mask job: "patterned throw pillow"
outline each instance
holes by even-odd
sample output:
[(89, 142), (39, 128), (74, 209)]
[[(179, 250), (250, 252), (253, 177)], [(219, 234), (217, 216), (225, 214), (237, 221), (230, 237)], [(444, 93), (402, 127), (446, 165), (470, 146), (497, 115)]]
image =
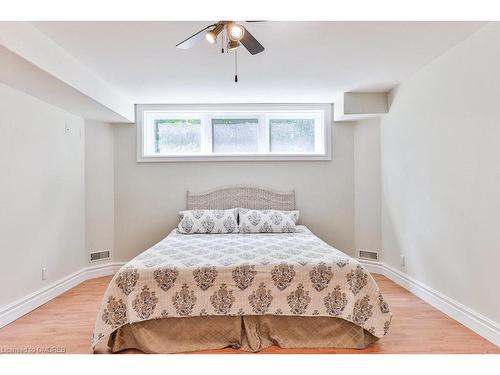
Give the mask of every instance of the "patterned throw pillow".
[(240, 233), (291, 233), (296, 231), (296, 224), (299, 218), (299, 211), (262, 210), (253, 210), (240, 208), (238, 209), (239, 215), (239, 229)]
[(211, 233), (215, 234), (222, 233), (238, 233), (239, 231), (237, 221), (238, 209), (231, 209), (229, 210), (187, 210), (178, 212), (181, 218), (178, 227), (178, 232), (184, 234), (202, 234)]

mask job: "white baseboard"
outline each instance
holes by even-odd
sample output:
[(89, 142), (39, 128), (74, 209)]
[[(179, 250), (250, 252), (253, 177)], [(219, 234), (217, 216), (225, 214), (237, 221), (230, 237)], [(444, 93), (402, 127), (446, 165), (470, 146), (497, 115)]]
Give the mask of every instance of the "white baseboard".
[(88, 267), (85, 269), (86, 275), (87, 280), (91, 279), (110, 275), (114, 275), (126, 262), (114, 262), (112, 263), (106, 263), (98, 265)]
[(385, 263), (358, 259), (369, 272), (383, 275), (409, 291), (434, 307), (491, 342), (500, 347), (500, 324), (471, 309), (457, 301), (433, 289), (408, 275)]
[(84, 268), (65, 277), (20, 299), (19, 299), (8, 305), (0, 308), (0, 327), (4, 326), (44, 304), (57, 296), (74, 287), (84, 281), (90, 279), (115, 274), (124, 263), (105, 263)]
[(384, 263), (380, 262), (362, 259), (356, 259), (363, 265), (365, 269), (371, 273), (380, 274), (384, 275)]

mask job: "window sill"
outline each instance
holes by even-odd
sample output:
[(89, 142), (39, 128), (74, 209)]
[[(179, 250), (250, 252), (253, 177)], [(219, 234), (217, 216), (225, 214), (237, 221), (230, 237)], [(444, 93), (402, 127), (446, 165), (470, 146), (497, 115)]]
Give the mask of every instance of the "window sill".
[(137, 162), (208, 162), (231, 161), (237, 162), (238, 161), (327, 161), (332, 159), (330, 154), (286, 154), (276, 155), (278, 154), (270, 155), (236, 155), (200, 155), (178, 156), (137, 156)]

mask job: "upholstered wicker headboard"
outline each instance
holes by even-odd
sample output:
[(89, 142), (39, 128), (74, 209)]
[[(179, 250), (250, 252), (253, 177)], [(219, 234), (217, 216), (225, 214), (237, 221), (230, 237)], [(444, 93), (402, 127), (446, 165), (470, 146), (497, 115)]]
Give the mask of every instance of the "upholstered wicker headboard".
[(244, 208), (257, 209), (295, 210), (295, 195), (294, 191), (288, 192), (280, 192), (260, 187), (244, 185), (235, 185), (237, 186), (224, 187), (201, 193), (197, 193), (187, 192), (187, 210), (202, 209), (228, 209), (240, 207)]

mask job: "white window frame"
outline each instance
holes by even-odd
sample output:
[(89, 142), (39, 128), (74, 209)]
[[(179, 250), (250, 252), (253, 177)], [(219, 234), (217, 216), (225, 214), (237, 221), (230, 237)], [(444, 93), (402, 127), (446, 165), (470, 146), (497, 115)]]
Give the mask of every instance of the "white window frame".
[[(137, 162), (168, 162), (191, 161), (282, 161), (305, 160), (331, 160), (332, 146), (331, 128), (332, 124), (332, 104), (231, 104), (211, 105), (207, 104), (201, 105), (171, 104), (173, 105), (136, 105), (137, 142)], [(156, 116), (155, 112), (162, 112), (180, 118), (192, 118), (196, 116), (201, 118), (201, 152), (197, 154), (151, 155), (146, 154), (147, 147), (146, 142), (151, 141), (155, 137), (148, 137), (147, 132), (152, 130), (147, 127), (146, 117), (153, 118), (162, 116)], [(213, 148), (211, 118), (258, 118), (259, 129), (258, 133), (259, 139), (258, 143), (259, 149), (258, 153), (242, 153), (238, 154), (214, 153), (205, 146), (208, 145)], [(315, 153), (271, 153), (269, 149), (264, 149), (265, 145), (269, 148), (269, 118), (302, 118), (306, 115), (315, 117)]]

